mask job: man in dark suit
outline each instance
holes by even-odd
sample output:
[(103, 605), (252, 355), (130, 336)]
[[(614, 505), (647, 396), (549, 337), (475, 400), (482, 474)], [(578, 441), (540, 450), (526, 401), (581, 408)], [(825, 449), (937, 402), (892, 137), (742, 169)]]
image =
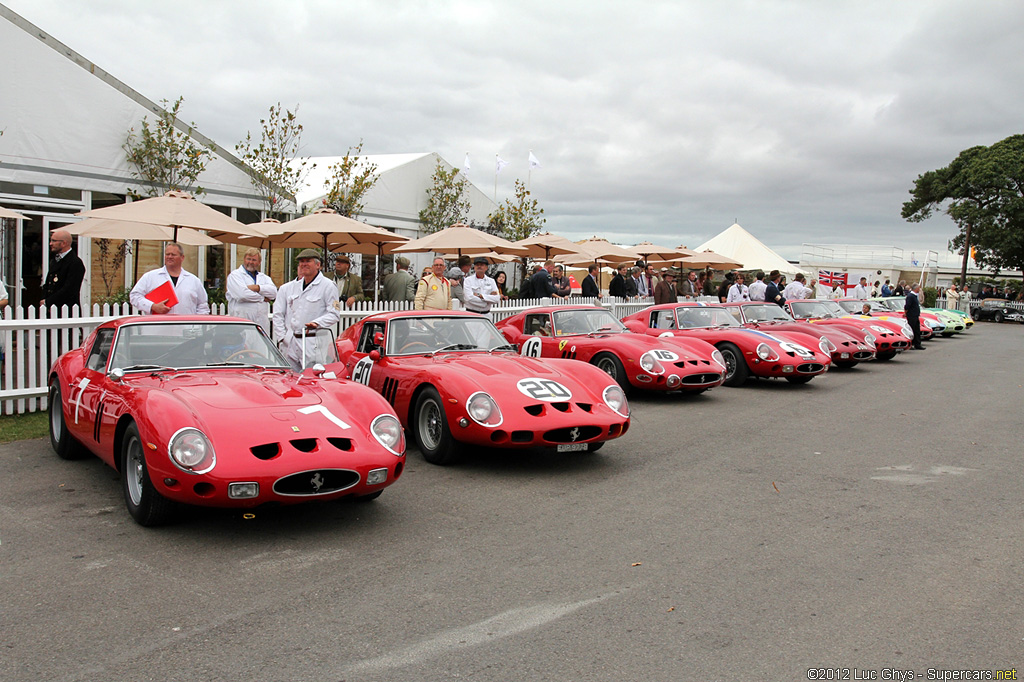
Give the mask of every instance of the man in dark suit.
[(617, 271), (612, 279), (609, 286), (609, 296), (616, 298), (627, 298), (625, 286), (627, 264), (621, 264), (617, 267)]
[(561, 298), (556, 294), (556, 289), (552, 282), (551, 273), (555, 266), (554, 262), (550, 260), (545, 262), (544, 267), (536, 272), (531, 278), (532, 293), (534, 298), (542, 298), (546, 297), (557, 298)]
[(64, 229), (56, 229), (51, 234), (49, 243), (51, 254), (46, 278), (42, 287), (43, 298), (40, 302), (41, 307), (57, 306), (59, 316), (61, 306), (71, 307), (80, 303), (80, 291), (85, 272), (85, 268), (80, 258), (71, 250), (72, 236)]
[(785, 305), (786, 300), (779, 288), (779, 283), (781, 276), (778, 270), (772, 270), (769, 276), (769, 282), (765, 290), (765, 301), (775, 303), (782, 307)]
[(907, 321), (913, 332), (913, 349), (922, 350), (926, 348), (921, 344), (921, 338), (920, 315), (921, 311), (920, 302), (920, 284), (914, 284), (906, 295), (905, 304), (905, 312)]
[(581, 284), (583, 297), (600, 297), (600, 289), (597, 283), (596, 276), (598, 272), (598, 265), (590, 265), (588, 268), (588, 274), (583, 280)]

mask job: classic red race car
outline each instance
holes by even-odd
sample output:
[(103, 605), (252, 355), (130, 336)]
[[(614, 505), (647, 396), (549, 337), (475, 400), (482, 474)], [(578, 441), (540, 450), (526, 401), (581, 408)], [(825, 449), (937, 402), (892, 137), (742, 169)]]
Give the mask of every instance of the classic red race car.
[(785, 305), (787, 311), (798, 321), (804, 321), (814, 325), (839, 326), (846, 328), (853, 325), (866, 335), (871, 335), (871, 341), (875, 344), (876, 350), (875, 360), (887, 362), (909, 346), (909, 342), (913, 337), (904, 321), (899, 323), (892, 320), (877, 320), (868, 316), (851, 315), (834, 300), (820, 299), (789, 300)]
[[(871, 299), (867, 300), (850, 298), (841, 298), (834, 301), (849, 314), (868, 318), (893, 321), (897, 324), (905, 324), (906, 314), (901, 310), (892, 310), (880, 301)], [(920, 316), (922, 340), (932, 340), (935, 333), (944, 333), (945, 325), (936, 314), (926, 311), (922, 311)], [(868, 311), (863, 310), (867, 305)]]
[(405, 465), (405, 438), (394, 410), (380, 396), (358, 384), (297, 375), (257, 324), (232, 318), (204, 316), (151, 316), (122, 318), (99, 325), (80, 348), (63, 354), (55, 363), (49, 374), (49, 427), (52, 446), (60, 457), (71, 460), (91, 452), (120, 473), (128, 513), (141, 525), (155, 525), (171, 518), (175, 504), (247, 508), (269, 503), (285, 504), (348, 497), (371, 500), (400, 477)]
[(427, 462), (446, 465), (457, 460), (463, 447), (500, 448), (548, 448), (563, 452), (597, 450), (607, 441), (621, 436), (630, 428), (629, 408), (624, 391), (601, 370), (573, 360), (550, 360), (519, 356), (488, 318), (469, 312), (433, 311), (405, 311), (372, 315), (345, 330), (337, 344), (341, 366), (337, 372), (375, 389), (393, 406), (405, 426), (413, 433)]
[(827, 371), (831, 363), (830, 352), (817, 346), (821, 342), (817, 337), (791, 332), (770, 333), (742, 327), (729, 310), (720, 306), (697, 303), (669, 303), (650, 307), (623, 318), (623, 322), (633, 331), (658, 336), (678, 336), (696, 338), (712, 343), (722, 354), (727, 366), (725, 385), (740, 386), (751, 376), (771, 378), (783, 378), (792, 383), (806, 383), (814, 377)]
[(743, 326), (768, 332), (789, 331), (822, 336), (828, 341), (833, 366), (847, 368), (855, 367), (859, 362), (873, 359), (875, 355), (875, 348), (866, 335), (851, 325), (845, 327), (823, 325), (813, 329), (805, 322), (798, 322), (791, 317), (786, 310), (773, 303), (757, 302), (744, 302), (723, 304)]
[(598, 306), (577, 305), (533, 308), (498, 322), (498, 329), (511, 343), (519, 346), (521, 354), (534, 357), (575, 359), (595, 365), (614, 379), (627, 393), (632, 388), (657, 391), (704, 391), (722, 384), (726, 367), (724, 358), (715, 347), (699, 339), (669, 338), (664, 339), (633, 333), (607, 310)]

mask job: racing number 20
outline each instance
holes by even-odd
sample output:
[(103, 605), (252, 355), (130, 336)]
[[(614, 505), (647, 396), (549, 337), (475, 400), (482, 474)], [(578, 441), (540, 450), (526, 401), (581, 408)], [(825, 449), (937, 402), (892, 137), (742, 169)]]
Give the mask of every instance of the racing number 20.
[(539, 400), (555, 400), (560, 399), (565, 400), (571, 398), (571, 392), (563, 386), (555, 381), (539, 379), (527, 379), (520, 382), (520, 387), (528, 393), (532, 397)]

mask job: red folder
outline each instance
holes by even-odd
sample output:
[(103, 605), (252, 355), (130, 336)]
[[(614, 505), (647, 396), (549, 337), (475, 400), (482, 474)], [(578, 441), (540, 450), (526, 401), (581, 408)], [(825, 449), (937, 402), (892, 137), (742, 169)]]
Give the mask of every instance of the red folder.
[(145, 298), (155, 303), (163, 303), (169, 307), (172, 307), (178, 303), (178, 299), (174, 288), (171, 281), (168, 281), (145, 295)]

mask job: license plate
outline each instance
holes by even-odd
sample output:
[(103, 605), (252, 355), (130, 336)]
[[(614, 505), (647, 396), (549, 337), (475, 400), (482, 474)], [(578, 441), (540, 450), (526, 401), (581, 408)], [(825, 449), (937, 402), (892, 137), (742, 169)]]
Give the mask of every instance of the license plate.
[(566, 452), (587, 451), (589, 444), (587, 443), (570, 443), (566, 444), (557, 444), (557, 452)]

